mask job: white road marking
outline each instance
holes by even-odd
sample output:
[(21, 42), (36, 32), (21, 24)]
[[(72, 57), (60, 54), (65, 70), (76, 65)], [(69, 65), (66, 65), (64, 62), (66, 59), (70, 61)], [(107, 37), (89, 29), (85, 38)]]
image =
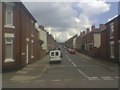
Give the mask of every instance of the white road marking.
[(42, 82), (45, 82), (47, 80), (35, 80), (32, 82), (40, 82), (38, 83)]
[(67, 54), (66, 57), (68, 58)]
[(78, 71), (88, 79), (90, 80), (88, 76), (85, 74), (78, 68)]
[(39, 75), (36, 77), (41, 77), (46, 70), (49, 65), (48, 63), (46, 66), (40, 74), (41, 75)]
[(71, 58), (70, 60), (66, 54), (67, 59), (71, 62)]
[(115, 80), (111, 77), (100, 77), (104, 80)]
[(20, 70), (22, 71), (18, 71), (15, 73), (19, 73), (24, 74), (29, 73), (26, 71)]
[(73, 66), (76, 67), (77, 67), (75, 63), (72, 62)]
[(97, 77), (89, 77), (89, 80), (101, 80)]
[(52, 80), (50, 81), (55, 81), (56, 82), (57, 81), (57, 82), (62, 80), (61, 79), (56, 79), (56, 80)]
[[(90, 78), (85, 74), (78, 68), (78, 71), (84, 76), (88, 79)], [(73, 66), (76, 67), (77, 67), (75, 63), (73, 63), (71, 59), (67, 57), (69, 56), (66, 55), (67, 59), (72, 62)]]
[(34, 79), (38, 77), (35, 76), (14, 76), (9, 80), (16, 81), (28, 81), (29, 79), (29, 81)]
[(71, 59), (68, 58), (70, 62), (71, 62)]
[(45, 72), (49, 64), (44, 68), (43, 72)]
[(116, 79), (120, 78), (120, 77), (115, 77), (113, 78), (118, 78)]
[(22, 83), (30, 83), (30, 81), (19, 81)]

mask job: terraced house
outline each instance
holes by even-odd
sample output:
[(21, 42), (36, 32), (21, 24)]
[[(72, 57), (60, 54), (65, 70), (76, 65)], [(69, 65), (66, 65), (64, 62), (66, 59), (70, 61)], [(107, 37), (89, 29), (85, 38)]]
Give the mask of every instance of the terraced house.
[(45, 56), (48, 51), (47, 48), (47, 32), (42, 25), (39, 25), (39, 27), (36, 23), (36, 29), (39, 33), (38, 36), (41, 41), (40, 45), (41, 43), (40, 47), (41, 46), (40, 54), (41, 58)]
[(95, 26), (93, 26), (91, 27), (91, 31), (88, 29), (87, 29), (85, 34), (85, 31), (81, 32), (80, 36), (78, 37), (76, 41), (77, 45), (77, 50), (80, 52), (88, 55), (91, 56), (105, 60), (115, 62), (117, 63), (120, 62), (120, 29), (119, 31), (120, 25), (120, 16), (119, 16), (115, 18), (105, 24), (100, 24), (99, 28), (95, 28)]
[(35, 19), (27, 9), (22, 2), (2, 2), (2, 50), (2, 64), (3, 70), (6, 69), (10, 69), (22, 67), (30, 63), (31, 63), (37, 59), (41, 58), (37, 56), (40, 56), (35, 54), (40, 52), (37, 52), (37, 50), (41, 50), (40, 49), (38, 41), (39, 41), (37, 34), (38, 36), (38, 31), (35, 30), (35, 24), (37, 21)]
[(120, 29), (119, 31), (120, 25), (120, 15), (110, 21), (106, 23), (107, 29), (106, 27), (107, 37), (106, 35), (107, 39), (106, 37), (107, 41), (107, 52), (108, 60), (111, 60), (115, 62), (120, 62)]

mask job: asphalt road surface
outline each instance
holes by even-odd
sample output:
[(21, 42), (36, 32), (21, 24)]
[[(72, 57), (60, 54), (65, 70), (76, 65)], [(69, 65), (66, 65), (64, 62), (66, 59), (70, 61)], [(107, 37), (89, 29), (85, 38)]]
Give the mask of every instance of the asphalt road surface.
[(64, 49), (60, 50), (62, 51), (63, 56), (61, 64), (59, 63), (57, 63), (49, 64), (49, 60), (48, 56), (47, 56), (41, 60), (37, 61), (32, 64), (28, 65), (24, 68), (18, 71), (13, 72), (3, 73), (2, 77), (3, 81), (3, 88), (118, 88), (118, 81), (119, 77), (118, 76), (118, 68), (117, 64), (106, 62), (88, 57), (84, 55), (77, 53), (75, 54), (71, 54)]

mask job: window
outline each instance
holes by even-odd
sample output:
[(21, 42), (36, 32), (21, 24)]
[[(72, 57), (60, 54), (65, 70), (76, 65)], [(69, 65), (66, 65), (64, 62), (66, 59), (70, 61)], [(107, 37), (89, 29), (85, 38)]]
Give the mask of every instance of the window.
[(114, 58), (114, 44), (110, 44), (110, 54), (111, 58)]
[(32, 19), (31, 22), (31, 37), (34, 37), (34, 23)]
[(13, 38), (9, 37), (6, 37), (5, 40), (5, 59), (6, 57), (5, 62), (13, 62), (14, 61), (13, 58)]
[(110, 38), (113, 38), (114, 36), (114, 23), (111, 23), (110, 26)]
[(34, 46), (34, 42), (35, 41), (31, 40), (31, 58), (34, 58), (33, 52)]
[(89, 50), (89, 44), (86, 45), (86, 50)]
[(56, 52), (56, 56), (60, 55), (58, 54), (60, 53)]
[(13, 5), (15, 4), (11, 3), (6, 3), (6, 25), (4, 25), (8, 27), (9, 26), (13, 26)]

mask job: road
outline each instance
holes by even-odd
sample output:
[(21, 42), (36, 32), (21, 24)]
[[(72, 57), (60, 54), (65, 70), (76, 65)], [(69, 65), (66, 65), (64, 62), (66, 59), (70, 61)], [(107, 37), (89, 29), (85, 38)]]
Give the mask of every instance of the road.
[(109, 63), (111, 62), (106, 62), (88, 57), (84, 55), (78, 53), (74, 54), (71, 54), (64, 49), (61, 50), (63, 54), (62, 63), (58, 63), (48, 64), (49, 60), (48, 56), (45, 57), (41, 60), (37, 61), (32, 64), (28, 65), (24, 68), (18, 71), (13, 72), (3, 73), (3, 88), (118, 88), (118, 78), (119, 80), (118, 73), (118, 68), (117, 64)]

